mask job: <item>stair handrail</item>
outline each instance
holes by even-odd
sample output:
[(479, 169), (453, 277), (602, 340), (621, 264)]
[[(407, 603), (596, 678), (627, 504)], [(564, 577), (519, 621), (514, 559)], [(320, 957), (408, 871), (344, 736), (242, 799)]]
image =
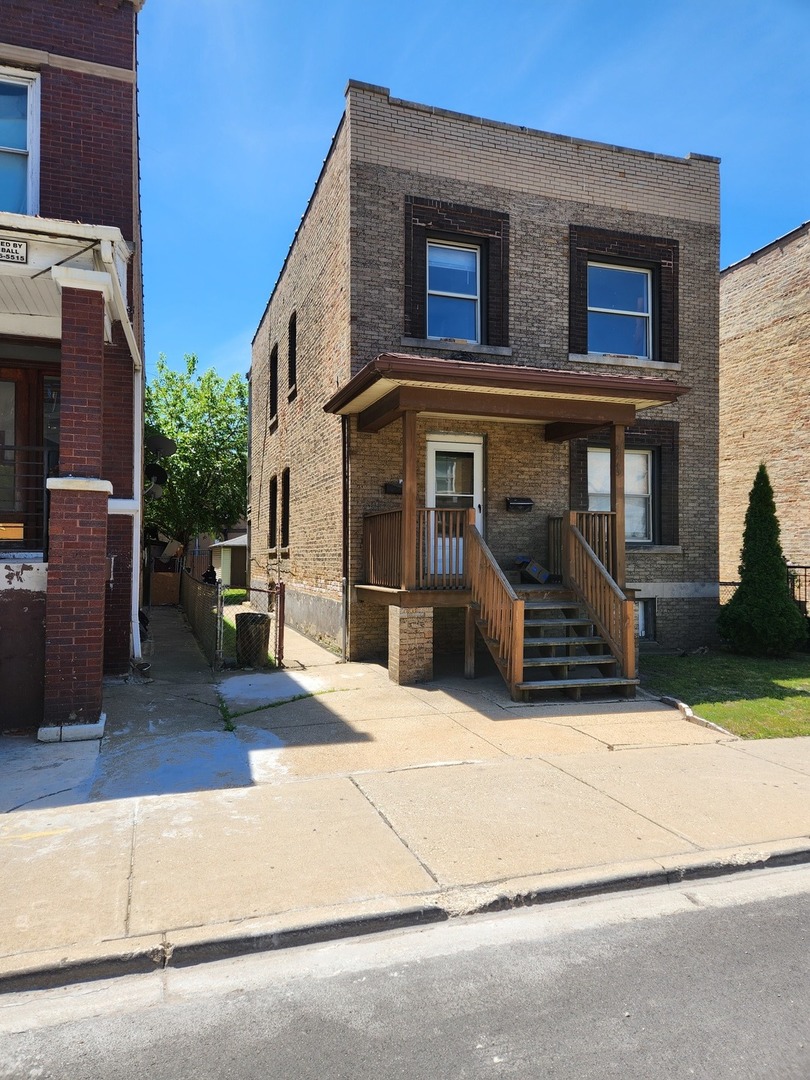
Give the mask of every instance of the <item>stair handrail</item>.
[(465, 559), (467, 578), (472, 602), (478, 606), (480, 620), (487, 636), (494, 645), (503, 666), (503, 672), (513, 698), (516, 686), (523, 678), (524, 601), (519, 598), (501, 569), (477, 527), (471, 522), (467, 524), (466, 536), (468, 541)]
[(576, 511), (569, 514), (565, 536), (565, 553), (564, 560), (566, 585), (572, 590), (581, 602), (621, 667), (624, 678), (636, 678), (635, 627), (634, 601), (628, 599), (590, 545), (576, 523)]

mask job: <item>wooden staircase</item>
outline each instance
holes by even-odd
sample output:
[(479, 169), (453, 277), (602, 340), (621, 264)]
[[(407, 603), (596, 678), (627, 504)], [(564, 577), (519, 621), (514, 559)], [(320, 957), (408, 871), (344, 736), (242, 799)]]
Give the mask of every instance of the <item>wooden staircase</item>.
[(579, 700), (583, 691), (634, 696), (637, 687), (633, 603), (619, 588), (578, 527), (573, 516), (566, 532), (566, 585), (513, 586), (471, 521), (466, 528), (465, 569), (469, 581), (471, 598), (465, 638), (465, 672), (472, 678), (474, 671), (474, 633), (477, 626), (509, 688), (513, 700), (528, 700), (531, 694), (557, 692)]
[(561, 691), (578, 701), (583, 691), (618, 692), (633, 697), (639, 679), (623, 677), (619, 662), (583, 607), (571, 591), (558, 585), (539, 589), (516, 586), (516, 592), (524, 601), (523, 674), (514, 687), (524, 696), (537, 692)]

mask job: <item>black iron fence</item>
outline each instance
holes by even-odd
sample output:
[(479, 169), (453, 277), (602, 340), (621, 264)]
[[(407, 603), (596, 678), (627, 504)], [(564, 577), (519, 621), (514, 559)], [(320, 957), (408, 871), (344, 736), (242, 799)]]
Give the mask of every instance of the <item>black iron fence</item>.
[[(803, 610), (806, 614), (810, 614), (810, 566), (787, 563), (786, 571), (788, 583), (793, 599)], [(719, 596), (721, 605), (729, 603), (740, 582), (728, 582), (720, 581), (719, 586)]]
[(47, 552), (48, 498), (45, 479), (56, 472), (58, 452), (55, 448), (0, 445), (0, 548), (5, 551)]

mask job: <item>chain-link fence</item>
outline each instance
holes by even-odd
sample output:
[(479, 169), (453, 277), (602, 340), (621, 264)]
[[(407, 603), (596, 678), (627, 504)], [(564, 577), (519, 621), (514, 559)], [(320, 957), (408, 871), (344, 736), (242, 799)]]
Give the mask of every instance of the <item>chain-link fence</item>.
[(222, 618), (223, 602), (222, 591), (218, 583), (210, 584), (194, 578), (188, 570), (180, 573), (180, 602), (190, 626), (204, 654), (214, 668), (222, 667)]
[(214, 669), (279, 667), (283, 666), (284, 642), (284, 584), (272, 585), (267, 591), (267, 612), (254, 611), (247, 602), (245, 590), (223, 588), (218, 581), (209, 583), (198, 578), (190, 566), (180, 576), (180, 602), (190, 626), (202, 650)]

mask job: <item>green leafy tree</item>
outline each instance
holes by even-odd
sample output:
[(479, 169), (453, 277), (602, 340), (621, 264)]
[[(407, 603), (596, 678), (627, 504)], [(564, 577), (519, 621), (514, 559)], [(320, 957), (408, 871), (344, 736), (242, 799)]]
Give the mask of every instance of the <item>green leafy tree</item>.
[(732, 598), (722, 611), (718, 621), (719, 632), (736, 651), (751, 655), (785, 656), (799, 646), (807, 636), (805, 620), (790, 594), (786, 566), (779, 538), (780, 530), (771, 486), (765, 465), (761, 463), (751, 491), (745, 521), (740, 567), (740, 583)]
[(239, 374), (225, 380), (211, 369), (199, 375), (196, 355), (185, 356), (186, 372), (170, 370), (162, 354), (158, 360), (156, 377), (147, 384), (145, 403), (146, 431), (160, 433), (176, 442), (176, 452), (162, 462), (168, 475), (162, 498), (146, 500), (144, 511), (145, 523), (186, 547), (199, 532), (223, 537), (246, 513), (248, 407), (246, 380)]

